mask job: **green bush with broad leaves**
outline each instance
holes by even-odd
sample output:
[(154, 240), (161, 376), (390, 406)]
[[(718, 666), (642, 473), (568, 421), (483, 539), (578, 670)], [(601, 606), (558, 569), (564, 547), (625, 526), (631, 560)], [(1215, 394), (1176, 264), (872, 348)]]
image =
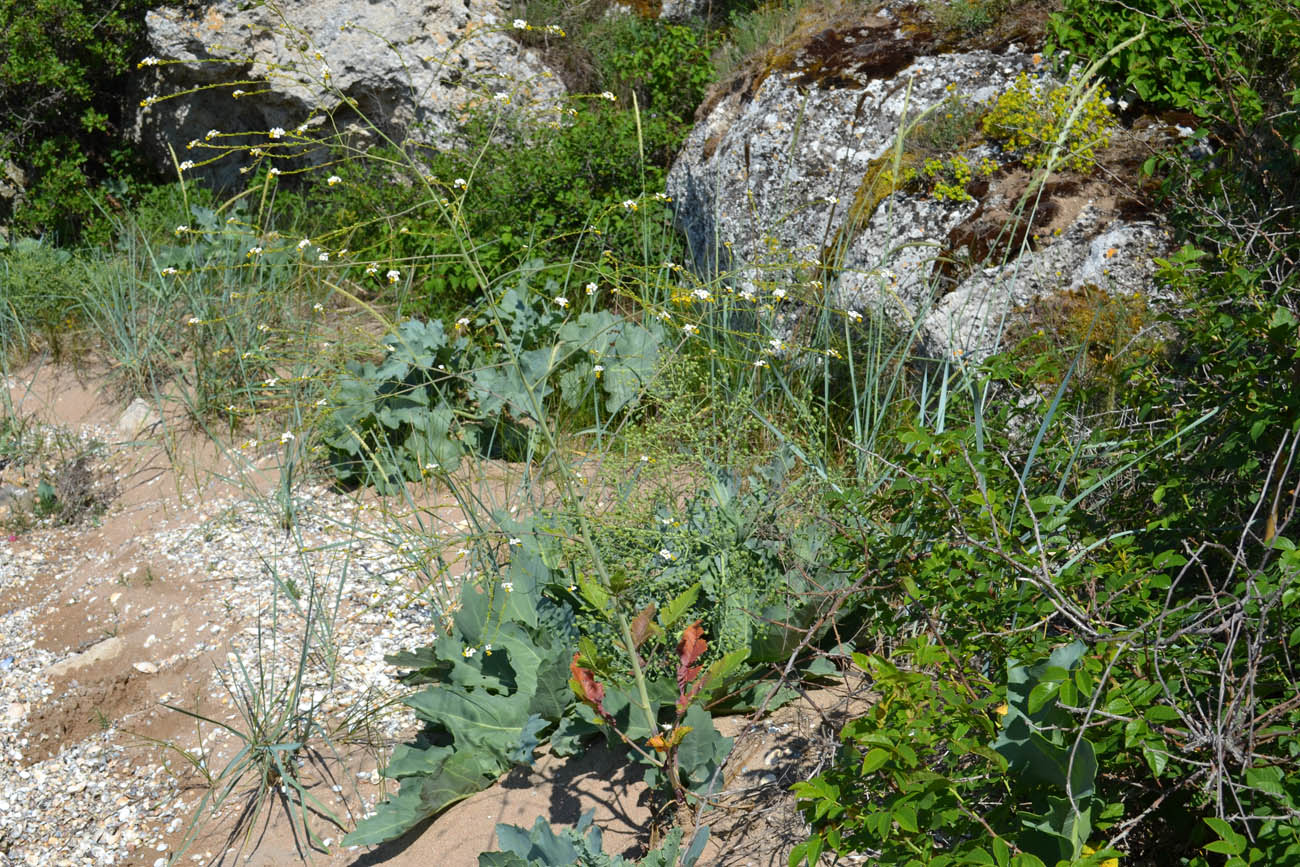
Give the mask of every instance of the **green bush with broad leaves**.
[[(384, 340), (384, 357), (378, 362), (351, 363), (348, 374), (340, 378), (322, 436), (331, 472), (340, 485), (372, 484), (389, 494), (406, 482), (455, 470), (465, 453), (518, 454), (538, 444), (529, 440), (529, 427), (556, 405), (608, 419), (637, 401), (656, 369), (662, 333), (656, 322), (644, 325), (603, 310), (569, 316), (565, 308), (529, 292), (526, 279), (519, 288), (506, 289), (499, 302), (447, 329), (441, 321), (408, 320)], [(557, 284), (548, 282), (545, 292), (559, 292)]]

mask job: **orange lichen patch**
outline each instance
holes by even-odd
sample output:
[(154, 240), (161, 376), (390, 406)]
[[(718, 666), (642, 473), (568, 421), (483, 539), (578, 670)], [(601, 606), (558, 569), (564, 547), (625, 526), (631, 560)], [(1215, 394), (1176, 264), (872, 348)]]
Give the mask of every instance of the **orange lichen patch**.
[(662, 10), (662, 4), (661, 0), (631, 0), (627, 3), (638, 16), (645, 18), (658, 18)]

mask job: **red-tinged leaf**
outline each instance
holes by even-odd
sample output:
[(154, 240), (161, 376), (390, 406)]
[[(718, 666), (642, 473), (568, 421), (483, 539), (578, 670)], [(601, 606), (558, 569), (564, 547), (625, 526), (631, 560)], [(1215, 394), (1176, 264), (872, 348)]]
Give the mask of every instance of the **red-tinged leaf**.
[(655, 603), (651, 603), (641, 611), (630, 626), (634, 648), (639, 648), (650, 636), (653, 632), (654, 628), (652, 621), (656, 614), (657, 609)]
[(708, 644), (703, 638), (703, 629), (698, 619), (684, 630), (677, 647), (679, 662), (677, 673), (677, 681), (680, 695), (685, 696), (689, 685), (699, 676), (701, 666), (695, 665), (707, 650)]
[(593, 672), (582, 667), (578, 663), (580, 655), (575, 653), (574, 658), (570, 666), (574, 679), (581, 691), (581, 698), (592, 707), (603, 717), (608, 715), (603, 707), (604, 687), (596, 681)]

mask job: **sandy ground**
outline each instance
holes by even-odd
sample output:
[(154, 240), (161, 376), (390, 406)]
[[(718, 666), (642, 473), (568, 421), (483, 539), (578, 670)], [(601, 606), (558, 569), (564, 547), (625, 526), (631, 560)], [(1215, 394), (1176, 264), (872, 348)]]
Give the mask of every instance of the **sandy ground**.
[[(363, 529), (390, 518), (371, 499), (344, 496), (310, 484), (295, 489), (296, 531), (284, 532), (276, 507), (278, 443), (229, 454), (176, 425), (131, 418), (93, 373), (46, 366), (11, 375), (8, 389), (17, 412), (50, 439), (42, 460), (66, 463), (68, 454), (89, 453), (96, 488), (113, 495), (106, 511), (93, 521), (58, 527), (18, 522), (5, 511), (24, 508), (14, 496), (0, 510), (9, 527), (0, 540), (0, 793), (0, 856), (15, 864), (214, 864), (438, 865), (474, 867), (479, 853), (494, 847), (497, 822), (529, 826), (540, 815), (557, 824), (571, 823), (590, 808), (605, 833), (606, 851), (637, 855), (652, 825), (651, 800), (634, 767), (600, 745), (564, 762), (545, 755), (394, 843), (368, 850), (341, 847), (341, 835), (383, 795), (377, 770), (393, 745), (414, 733), (416, 719), (397, 702), (405, 692), (383, 655), (422, 645), (438, 632), (440, 603), (461, 572), (455, 556), (466, 517), (446, 493), (427, 491), (407, 516), (423, 524), (420, 541), (452, 564), (437, 575), (412, 574), (410, 553)], [(716, 807), (693, 818), (714, 828), (705, 864), (781, 866), (805, 832), (787, 787), (813, 774), (833, 753), (834, 733), (861, 690), (844, 689), (813, 694), (761, 720), (725, 719), (719, 725), (738, 740), (720, 783)], [(300, 777), (342, 828), (317, 813), (308, 820), (326, 846), (305, 846), (282, 794), (258, 800), (252, 778), (242, 779), (219, 812), (205, 811), (197, 833), (189, 833), (196, 810), (212, 790), (202, 769), (218, 770), (235, 754), (239, 739), (168, 705), (248, 731), (239, 712), (239, 675), (260, 660), (262, 677), (281, 684), (313, 629), (313, 580), (325, 597), (339, 600), (330, 621), (330, 653), (311, 659), (300, 706), (312, 705), (331, 731), (330, 748), (308, 754)], [(31, 490), (39, 465), (0, 468), (0, 487)], [(515, 473), (501, 465), (486, 485), (506, 505)]]

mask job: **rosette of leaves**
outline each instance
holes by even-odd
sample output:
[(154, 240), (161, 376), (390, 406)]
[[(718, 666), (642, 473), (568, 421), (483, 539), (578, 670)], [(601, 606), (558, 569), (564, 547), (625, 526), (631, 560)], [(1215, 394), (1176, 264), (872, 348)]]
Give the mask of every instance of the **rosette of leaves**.
[(379, 805), (373, 817), (363, 820), (345, 840), (345, 845), (370, 845), (393, 839), (450, 805), (487, 787), (513, 766), (530, 764), (541, 733), (558, 721), (574, 700), (568, 681), (575, 644), (575, 631), (570, 610), (543, 597), (543, 586), (553, 578), (537, 552), (518, 550), (504, 574), (484, 588), (466, 584), (451, 629), (426, 648), (387, 657), (390, 663), (409, 669), (404, 681), (428, 686), (404, 701), (426, 725), (415, 742), (396, 747), (383, 775), (400, 783), (399, 791)]

